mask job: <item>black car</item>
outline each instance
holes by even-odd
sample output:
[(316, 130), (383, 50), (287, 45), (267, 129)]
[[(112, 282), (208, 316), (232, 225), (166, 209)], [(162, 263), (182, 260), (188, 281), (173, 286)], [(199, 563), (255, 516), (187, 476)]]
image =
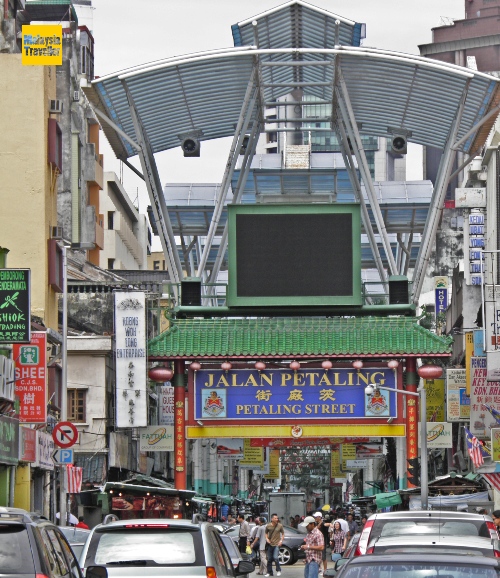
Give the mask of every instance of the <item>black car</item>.
[(79, 564), (63, 534), (58, 527), (42, 517), (36, 517), (21, 509), (0, 507), (0, 573), (3, 578), (59, 578), (63, 576), (71, 578), (82, 578)]

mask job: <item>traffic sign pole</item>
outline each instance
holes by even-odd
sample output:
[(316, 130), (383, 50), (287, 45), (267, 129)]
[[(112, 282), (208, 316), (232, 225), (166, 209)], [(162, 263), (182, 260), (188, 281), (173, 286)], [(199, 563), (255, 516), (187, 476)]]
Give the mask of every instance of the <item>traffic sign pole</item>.
[[(67, 287), (67, 253), (66, 242), (62, 241), (62, 272), (63, 276), (62, 313), (62, 353), (61, 398), (61, 421), (64, 422), (67, 420), (67, 343), (68, 323), (68, 311), (67, 302), (68, 298)], [(59, 526), (67, 526), (67, 497), (64, 486), (64, 472), (65, 468), (61, 468), (60, 473), (60, 484), (59, 507), (60, 516), (59, 521)]]

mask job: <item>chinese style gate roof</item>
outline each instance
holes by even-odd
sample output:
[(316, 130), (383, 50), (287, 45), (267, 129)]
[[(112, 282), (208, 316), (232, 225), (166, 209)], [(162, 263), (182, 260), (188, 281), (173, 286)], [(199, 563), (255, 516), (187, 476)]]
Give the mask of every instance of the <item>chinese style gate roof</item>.
[(450, 355), (452, 338), (439, 336), (420, 326), (415, 318), (400, 317), (388, 318), (369, 317), (361, 318), (314, 318), (308, 318), (173, 320), (170, 329), (150, 341), (148, 351), (150, 359), (253, 358), (279, 357), (296, 358), (339, 357), (364, 357), (377, 358), (390, 356), (419, 357), (446, 357)]

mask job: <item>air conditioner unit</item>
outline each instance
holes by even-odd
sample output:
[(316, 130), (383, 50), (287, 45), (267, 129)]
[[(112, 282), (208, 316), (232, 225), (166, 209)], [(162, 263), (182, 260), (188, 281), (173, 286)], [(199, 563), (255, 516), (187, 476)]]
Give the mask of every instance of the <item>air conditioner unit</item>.
[(52, 239), (61, 240), (63, 239), (63, 227), (55, 226), (56, 227), (52, 227), (51, 236)]
[(61, 114), (63, 111), (63, 105), (64, 105), (63, 101), (58, 99), (54, 100), (50, 99), (49, 102), (49, 113), (57, 114)]
[(80, 92), (77, 90), (73, 92), (73, 101), (78, 102), (79, 102), (80, 98)]

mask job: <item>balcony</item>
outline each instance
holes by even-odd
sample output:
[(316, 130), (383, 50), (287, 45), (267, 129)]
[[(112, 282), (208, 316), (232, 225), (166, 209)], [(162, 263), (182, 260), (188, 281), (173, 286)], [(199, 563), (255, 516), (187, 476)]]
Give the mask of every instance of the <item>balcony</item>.
[(87, 143), (85, 149), (85, 153), (83, 157), (83, 174), (84, 180), (88, 182), (91, 185), (96, 185), (101, 189), (103, 189), (103, 155), (95, 155), (95, 145), (91, 143)]
[(133, 231), (121, 214), (119, 217), (115, 222), (115, 229), (118, 235), (135, 259), (141, 268), (143, 265), (143, 258), (144, 252)]

